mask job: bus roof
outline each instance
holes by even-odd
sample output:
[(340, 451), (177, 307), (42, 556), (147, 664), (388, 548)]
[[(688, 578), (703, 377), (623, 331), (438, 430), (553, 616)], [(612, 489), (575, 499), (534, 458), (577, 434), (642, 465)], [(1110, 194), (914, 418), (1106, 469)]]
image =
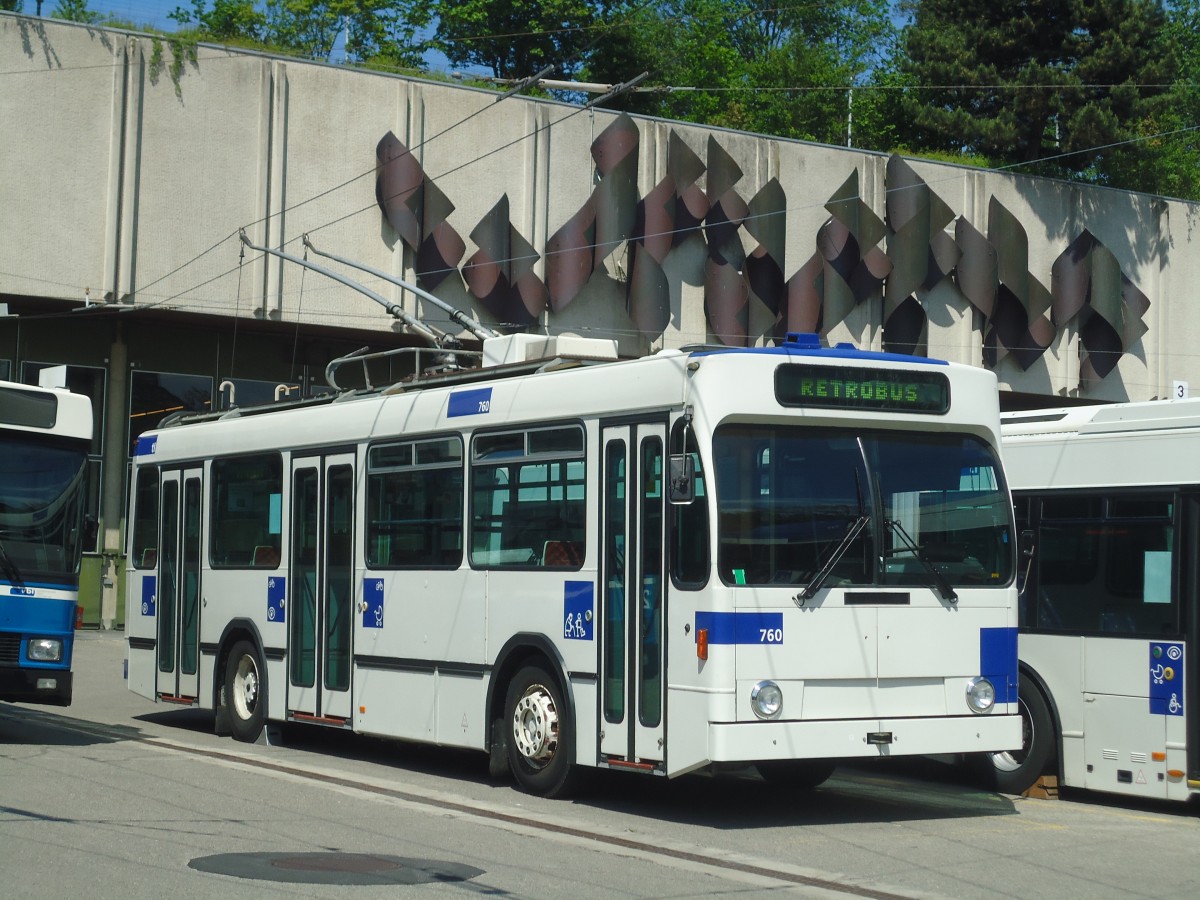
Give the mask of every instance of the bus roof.
[(1046, 435), (1066, 433), (1090, 434), (1132, 432), (1200, 427), (1200, 397), (1180, 400), (1166, 400), (1108, 404), (1005, 413), (1001, 415), (1002, 433), (1006, 438), (1027, 435)]
[(91, 402), (89, 398), (60, 388), (46, 388), (0, 381), (0, 430), (50, 435), (91, 441), (93, 427)]

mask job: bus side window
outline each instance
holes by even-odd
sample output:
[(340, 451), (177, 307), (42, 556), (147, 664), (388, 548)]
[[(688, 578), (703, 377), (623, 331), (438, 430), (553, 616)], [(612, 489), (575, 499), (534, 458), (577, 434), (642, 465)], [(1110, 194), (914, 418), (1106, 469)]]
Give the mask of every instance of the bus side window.
[(134, 501), (134, 521), (129, 558), (132, 565), (139, 569), (154, 569), (157, 565), (159, 482), (157, 467), (145, 466), (138, 469)]
[(211, 467), (212, 481), (212, 508), (210, 535), (210, 558), (212, 566), (222, 568), (275, 568), (280, 557), (281, 545), (281, 529), (282, 463), (278, 452), (214, 460)]

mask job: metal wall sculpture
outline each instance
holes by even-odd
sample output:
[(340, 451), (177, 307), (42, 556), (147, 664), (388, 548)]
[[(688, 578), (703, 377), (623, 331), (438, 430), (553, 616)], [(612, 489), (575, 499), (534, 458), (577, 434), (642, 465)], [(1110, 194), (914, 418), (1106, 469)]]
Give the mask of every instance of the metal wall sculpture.
[(549, 238), (547, 245), (547, 281), (551, 306), (556, 313), (570, 303), (608, 256), (633, 234), (638, 200), (637, 182), (639, 135), (636, 125), (628, 115), (620, 115), (592, 143), (591, 151), (599, 178), (589, 198), (575, 215)]
[(819, 229), (816, 237), (817, 251), (789, 280), (786, 317), (781, 319), (779, 331), (819, 331), (824, 333), (843, 321), (852, 310), (872, 296), (877, 296), (891, 268), (891, 261), (877, 245), (886, 232), (884, 224), (861, 198), (858, 172), (856, 168), (825, 205), (831, 216)]
[[(625, 309), (634, 328), (649, 342), (663, 335), (670, 323), (674, 290), (665, 265), (670, 254), (689, 240), (703, 241), (703, 271), (674, 272), (684, 283), (701, 285), (709, 339), (742, 346), (789, 331), (828, 332), (869, 299), (881, 299), (878, 325), (885, 350), (922, 356), (928, 350), (927, 302), (936, 288), (941, 303), (963, 303), (975, 312), (985, 366), (994, 367), (1009, 358), (1024, 371), (1039, 362), (1064, 329), (1077, 328), (1084, 354), (1080, 377), (1103, 380), (1146, 332), (1147, 297), (1122, 273), (1114, 254), (1084, 230), (1053, 263), (1050, 290), (1029, 271), (1029, 241), (1021, 222), (993, 196), (989, 203), (986, 236), (933, 192), (904, 159), (892, 155), (886, 166), (886, 222), (862, 199), (857, 166), (824, 205), (830, 216), (817, 229), (813, 254), (786, 279), (787, 196), (778, 178), (770, 178), (747, 203), (737, 189), (744, 172), (713, 134), (708, 137), (705, 163), (674, 130), (669, 132), (665, 177), (642, 198), (638, 186), (640, 131), (631, 116), (618, 115), (591, 144), (596, 180), (588, 199), (547, 241), (544, 284), (534, 271), (538, 253), (510, 222), (506, 193), (470, 234), (478, 249), (462, 267), (466, 287), (502, 328), (525, 329), (563, 312), (597, 274), (625, 281)], [(390, 131), (377, 145), (376, 199), (385, 217), (411, 251), (418, 282), (431, 290), (459, 265), (466, 247), (447, 220), (455, 207), (425, 175), (411, 153)], [(751, 329), (751, 301), (761, 305), (773, 327)], [(604, 262), (624, 246), (628, 255), (628, 274), (617, 263), (608, 274)]]
[(704, 233), (708, 250), (704, 276), (704, 307), (710, 331), (724, 344), (742, 346), (747, 345), (748, 329), (748, 285), (744, 275), (746, 257), (739, 229), (748, 214), (748, 206), (734, 188), (744, 173), (711, 135), (708, 140), (708, 174), (706, 195), (709, 206), (704, 222)]
[(496, 323), (503, 327), (525, 328), (538, 322), (547, 305), (547, 289), (533, 270), (540, 256), (529, 242), (510, 224), (509, 199), (506, 193), (472, 232), (471, 237), (479, 249), (467, 260), (463, 273), (468, 289), (490, 313)]
[(1103, 379), (1111, 372), (1121, 357), (1148, 329), (1141, 317), (1149, 310), (1149, 300), (1122, 272), (1113, 253), (1085, 229), (1052, 264), (1053, 321), (1060, 330), (1077, 319), (1081, 343), (1086, 354), (1081, 363), (1081, 378), (1091, 381)]
[(964, 252), (957, 273), (960, 290), (976, 309), (985, 312), (983, 336), (985, 366), (994, 367), (1010, 353), (1022, 370), (1027, 370), (1041, 357), (1054, 340), (1054, 328), (1047, 315), (1052, 300), (1044, 285), (1031, 275), (1028, 268), (1028, 237), (1019, 220), (993, 197), (989, 204), (988, 236), (985, 242), (977, 231), (962, 219), (957, 223), (956, 236)]
[(667, 174), (637, 205), (634, 230), (630, 238), (630, 265), (626, 294), (627, 311), (635, 327), (645, 335), (661, 335), (665, 330), (671, 318), (671, 289), (663, 267), (670, 252), (691, 239), (701, 240), (700, 227), (709, 210), (708, 198), (697, 184), (705, 171), (704, 163), (673, 130), (668, 136)]
[(903, 159), (894, 155), (888, 159), (886, 170), (886, 200), (887, 254), (893, 265), (884, 290), (883, 321), (883, 346), (893, 352), (921, 355), (927, 354), (928, 336), (928, 317), (917, 295), (918, 290), (930, 291), (952, 274), (962, 254), (958, 246), (944, 230), (956, 218), (948, 205), (936, 195)]
[(378, 142), (376, 150), (376, 200), (385, 218), (407, 246), (415, 253), (414, 266), (419, 286), (432, 291), (456, 268), (465, 251), (465, 243), (447, 221), (455, 207), (424, 173), (419, 163), (406, 146), (390, 131)]

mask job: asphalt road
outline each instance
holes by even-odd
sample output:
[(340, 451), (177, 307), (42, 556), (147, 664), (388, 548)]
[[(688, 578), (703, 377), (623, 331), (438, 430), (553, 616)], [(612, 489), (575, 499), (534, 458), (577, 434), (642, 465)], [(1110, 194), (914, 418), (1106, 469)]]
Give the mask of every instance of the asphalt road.
[(954, 769), (930, 763), (845, 768), (810, 794), (780, 792), (749, 776), (689, 777), (672, 781), (600, 772), (582, 794), (569, 801), (542, 801), (488, 778), (483, 755), (369, 739), (317, 728), (289, 727), (282, 746), (246, 745), (212, 735), (212, 714), (157, 705), (128, 693), (122, 679), (123, 635), (82, 631), (76, 644), (76, 702), (69, 709), (0, 705), (0, 896), (62, 898), (379, 897), (481, 894), (526, 898), (769, 896), (1003, 898), (1007, 897), (1178, 898), (1200, 896), (1200, 819), (1195, 808), (1149, 805), (1071, 794), (1050, 802), (978, 791)]

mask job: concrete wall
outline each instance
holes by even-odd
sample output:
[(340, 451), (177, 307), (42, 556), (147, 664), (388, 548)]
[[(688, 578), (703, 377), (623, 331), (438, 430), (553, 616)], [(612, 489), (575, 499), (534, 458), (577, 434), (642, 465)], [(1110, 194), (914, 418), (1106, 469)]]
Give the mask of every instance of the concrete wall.
[[(455, 206), (447, 221), (466, 244), (460, 269), (478, 248), (471, 235), (506, 198), (509, 224), (540, 255), (532, 273), (547, 281), (547, 242), (586, 204), (599, 182), (592, 148), (618, 118), (611, 113), (390, 76), (201, 46), (176, 82), (154, 56), (171, 62), (170, 46), (145, 36), (3, 13), (0, 17), (0, 123), (0, 296), (81, 299), (84, 295), (144, 307), (378, 330), (381, 339), (400, 328), (367, 297), (293, 265), (242, 250), (237, 235), (301, 256), (306, 232), (318, 247), (415, 281), (415, 258), (376, 205), (376, 144), (390, 131), (413, 152), (425, 175)], [(1052, 266), (1086, 228), (1110, 253), (1125, 280), (1150, 303), (1113, 370), (1100, 379), (1081, 374), (1080, 321), (1059, 323), (1047, 351), (1023, 368), (1011, 355), (994, 364), (1003, 387), (1037, 394), (1110, 400), (1167, 397), (1175, 379), (1200, 387), (1200, 365), (1190, 343), (1200, 332), (1195, 294), (1197, 204), (915, 160), (906, 165), (955, 217), (931, 230), (953, 238), (960, 219), (986, 237), (994, 201), (1014, 216), (1025, 233), (1002, 242), (1003, 267), (1024, 252), (1027, 297), (1052, 290)], [(651, 120), (636, 120), (636, 198), (645, 198), (668, 176), (671, 140), (681, 141), (704, 165), (697, 184), (715, 205), (714, 145), (742, 171), (725, 206), (750, 203), (776, 178), (784, 201), (770, 208), (787, 227), (779, 268), (790, 280), (814, 257), (838, 187), (856, 177), (863, 223), (888, 217), (889, 159), (883, 155)], [(706, 244), (696, 237), (673, 248), (661, 262), (670, 301), (670, 320), (662, 330), (639, 330), (625, 308), (632, 247), (625, 242), (607, 255), (569, 304), (540, 314), (534, 329), (617, 337), (625, 354), (719, 339), (705, 310)], [(988, 319), (965, 298), (953, 270), (915, 291), (928, 317), (928, 353), (933, 356), (983, 365)], [(828, 294), (824, 306), (828, 338), (884, 347), (882, 288), (871, 291), (832, 327)], [(458, 273), (439, 284), (436, 294), (487, 322), (503, 318), (470, 293)], [(762, 342), (778, 327), (776, 314), (752, 295), (743, 314), (749, 342)], [(359, 272), (352, 277), (416, 314), (427, 313), (412, 294)], [(758, 243), (748, 222), (737, 233), (744, 253), (753, 253)], [(901, 242), (883, 237), (873, 247), (892, 256)], [(1111, 270), (1093, 289), (1112, 291)], [(445, 313), (429, 309), (429, 319), (447, 326)], [(628, 217), (628, 197), (615, 205)]]

